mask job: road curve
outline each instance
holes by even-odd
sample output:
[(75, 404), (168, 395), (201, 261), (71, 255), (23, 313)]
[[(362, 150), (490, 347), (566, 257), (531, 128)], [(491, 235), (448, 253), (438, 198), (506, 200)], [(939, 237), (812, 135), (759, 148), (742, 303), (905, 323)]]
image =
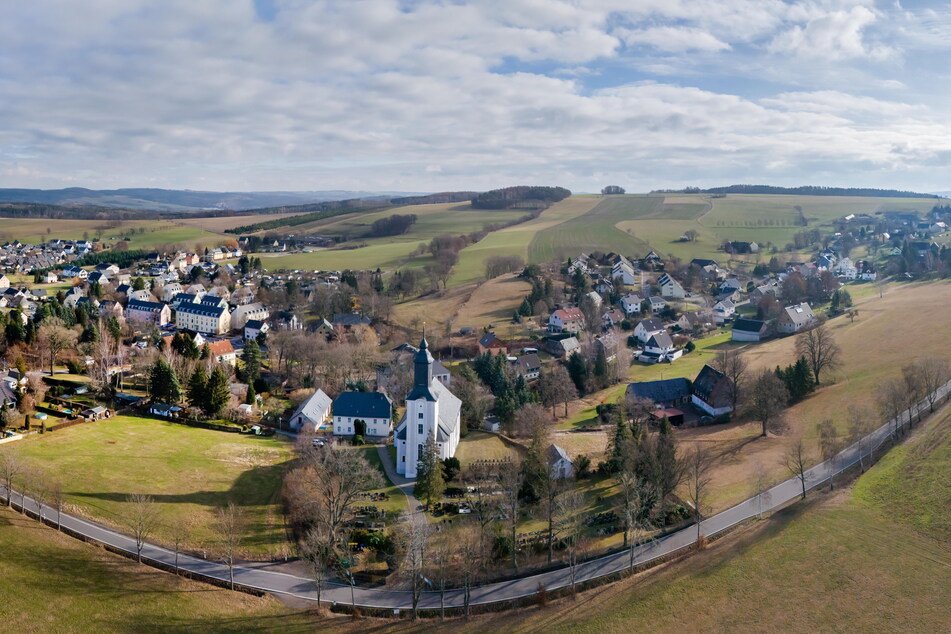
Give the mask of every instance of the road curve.
[[(700, 529), (703, 535), (712, 536), (761, 513), (778, 508), (801, 495), (801, 484), (797, 478), (791, 478), (766, 491), (702, 521)], [(549, 591), (572, 585), (568, 567), (511, 580), (485, 584), (470, 589), (470, 604), (477, 605), (509, 601), (532, 595), (543, 585)], [(250, 567), (235, 567), (234, 582), (250, 588), (316, 602), (316, 587), (311, 579), (275, 571)], [(889, 421), (858, 442), (845, 449), (832, 459), (817, 465), (806, 472), (806, 489), (814, 488), (838, 473), (849, 468), (883, 444), (896, 429), (895, 421)], [(130, 554), (136, 553), (135, 540), (115, 530), (85, 519), (63, 513), (61, 517), (62, 526), (70, 531)], [(673, 534), (633, 547), (633, 563), (637, 565), (670, 555), (691, 546), (696, 540), (697, 528), (693, 524)], [(360, 607), (402, 610), (413, 608), (411, 591), (354, 587), (352, 600)], [(579, 583), (622, 571), (631, 566), (631, 551), (627, 549), (578, 564), (575, 568), (575, 580)], [(227, 582), (230, 572), (225, 564), (179, 554), (179, 567), (188, 572)], [(321, 601), (350, 605), (352, 589), (348, 585), (333, 583), (323, 585)], [(175, 563), (175, 552), (153, 544), (146, 544), (142, 552), (143, 558), (171, 566)], [(438, 609), (441, 604), (440, 592), (424, 592), (419, 602), (419, 609)], [(464, 605), (463, 590), (447, 590), (444, 596), (445, 607), (460, 607)], [(937, 402), (947, 398), (951, 385), (950, 381), (937, 390)], [(24, 504), (29, 512), (37, 513), (36, 502), (26, 495)], [(43, 518), (56, 518), (55, 510), (43, 504)], [(928, 408), (927, 400), (921, 400), (918, 411)], [(910, 418), (910, 410), (906, 410), (900, 420)], [(6, 488), (0, 484), (0, 490), (6, 498)], [(14, 490), (14, 503), (19, 494)]]

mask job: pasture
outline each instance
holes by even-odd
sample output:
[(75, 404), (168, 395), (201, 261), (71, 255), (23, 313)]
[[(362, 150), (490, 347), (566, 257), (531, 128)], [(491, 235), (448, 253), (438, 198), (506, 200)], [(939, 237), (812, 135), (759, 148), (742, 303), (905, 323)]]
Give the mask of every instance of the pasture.
[(178, 219), (174, 220), (178, 224), (193, 227), (206, 231), (217, 233), (223, 233), (227, 230), (236, 227), (248, 225), (271, 220), (275, 220), (295, 216), (301, 214), (295, 213), (277, 213), (275, 214), (262, 214), (216, 217), (193, 217)]
[(121, 528), (127, 515), (129, 494), (138, 493), (150, 495), (159, 509), (162, 525), (157, 529), (155, 539), (161, 543), (169, 543), (174, 524), (181, 523), (187, 534), (186, 544), (189, 548), (215, 550), (216, 536), (213, 527), (215, 510), (232, 502), (243, 508), (248, 515), (249, 529), (242, 545), (243, 556), (254, 558), (279, 556), (287, 552), (280, 502), (280, 494), (283, 472), (293, 456), (291, 443), (282, 437), (262, 438), (187, 427), (182, 425), (148, 418), (118, 416), (30, 438), (15, 445), (4, 445), (0, 451), (16, 450), (44, 476), (59, 479), (63, 484), (68, 504), (85, 516)]
[(308, 618), (302, 613), (292, 613), (273, 597), (256, 597), (193, 581), (135, 563), (131, 560), (67, 536), (3, 507), (0, 512), (0, 573), (7, 588), (0, 611), (4, 630), (19, 632), (71, 632), (90, 631), (131, 632), (153, 629), (202, 632), (249, 630), (313, 631), (307, 625)]
[(120, 240), (125, 240), (131, 249), (147, 249), (162, 245), (179, 245), (183, 248), (193, 250), (198, 243), (203, 246), (214, 246), (223, 241), (224, 237), (196, 226), (187, 226), (166, 220), (124, 220), (113, 226), (110, 221), (30, 218), (24, 219), (0, 218), (0, 241), (17, 239), (25, 243), (38, 243), (56, 239), (78, 239), (83, 238), (100, 240), (108, 247)]

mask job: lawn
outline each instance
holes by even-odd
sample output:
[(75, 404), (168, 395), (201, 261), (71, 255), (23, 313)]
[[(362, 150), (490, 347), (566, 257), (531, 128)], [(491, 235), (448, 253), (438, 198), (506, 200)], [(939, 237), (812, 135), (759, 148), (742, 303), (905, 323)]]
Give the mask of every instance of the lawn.
[(465, 467), (477, 461), (488, 460), (494, 461), (507, 459), (516, 456), (516, 450), (502, 440), (497, 435), (481, 431), (473, 430), (460, 440), (455, 456), (460, 460), (461, 465)]
[[(283, 473), (293, 455), (291, 443), (282, 437), (263, 438), (199, 429), (147, 418), (118, 416), (113, 418), (27, 439), (14, 447), (41, 472), (62, 480), (69, 504), (85, 515), (115, 526), (122, 526), (128, 509), (127, 496), (134, 493), (149, 494), (157, 503), (163, 524), (156, 532), (156, 541), (168, 543), (171, 533), (170, 525), (181, 522), (187, 530), (189, 548), (215, 550), (216, 540), (213, 524), (215, 508), (234, 502), (246, 511), (250, 528), (241, 548), (248, 557), (277, 557), (287, 552), (280, 503), (280, 493)], [(6, 445), (1, 450), (13, 450), (14, 446)]]
[(271, 631), (293, 632), (314, 630), (307, 615), (291, 612), (273, 597), (256, 597), (211, 586), (139, 565), (128, 559), (74, 539), (4, 508), (0, 512), (0, 572), (5, 590), (0, 610), (4, 630), (11, 632), (91, 632), (185, 631), (206, 632)]

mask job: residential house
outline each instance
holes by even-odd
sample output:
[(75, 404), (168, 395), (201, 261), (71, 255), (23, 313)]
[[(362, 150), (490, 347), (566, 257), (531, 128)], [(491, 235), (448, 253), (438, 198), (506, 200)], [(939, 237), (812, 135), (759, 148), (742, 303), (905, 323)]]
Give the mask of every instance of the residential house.
[(314, 393), (304, 400), (291, 416), (289, 423), (290, 427), (299, 433), (311, 433), (330, 422), (333, 402), (331, 398), (319, 388)]
[(383, 392), (364, 392), (348, 391), (342, 393), (333, 401), (332, 410), (334, 435), (343, 436), (353, 436), (355, 432), (354, 421), (359, 420), (364, 421), (366, 428), (365, 435), (369, 437), (385, 437), (390, 434), (392, 423), (392, 402)]
[(608, 362), (613, 361), (616, 357), (618, 350), (621, 345), (617, 334), (613, 331), (608, 331), (596, 337), (594, 341), (593, 350), (596, 358), (599, 354), (603, 353)]
[(110, 283), (108, 276), (102, 272), (96, 271), (88, 275), (87, 280), (89, 284), (99, 283), (102, 287)]
[(877, 272), (872, 263), (866, 260), (864, 260), (859, 262), (857, 267), (859, 280), (868, 281), (875, 281), (877, 278)]
[(652, 335), (644, 345), (644, 349), (638, 356), (638, 360), (645, 363), (671, 362), (683, 355), (683, 350), (675, 347), (669, 335), (665, 332)]
[(123, 319), (124, 310), (123, 306), (118, 302), (111, 300), (104, 300), (100, 303), (99, 308), (100, 316), (105, 319), (109, 319), (114, 317), (117, 319)]
[(316, 334), (323, 337), (329, 341), (334, 335), (334, 326), (326, 318), (320, 318), (314, 330)]
[(647, 342), (653, 335), (667, 332), (662, 322), (658, 319), (652, 319), (645, 319), (639, 322), (635, 327), (633, 333), (636, 339), (643, 344)]
[(485, 333), (479, 340), (478, 345), (479, 353), (482, 354), (488, 352), (492, 354), (507, 354), (507, 347), (505, 343), (495, 335), (495, 333), (490, 331)]
[(592, 291), (587, 293), (585, 297), (589, 299), (596, 308), (600, 308), (603, 302), (602, 298), (596, 291)]
[(441, 383), (447, 388), (451, 386), (451, 374), (448, 368), (446, 367), (439, 361), (434, 360), (432, 367), (433, 378)]
[(563, 448), (553, 444), (548, 447), (548, 461), (550, 477), (555, 480), (572, 478), (574, 475), (574, 466), (568, 455)]
[(266, 334), (270, 329), (269, 325), (265, 322), (261, 320), (250, 320), (245, 323), (244, 330), (244, 336), (245, 340), (257, 339), (260, 334), (264, 333)]
[(59, 282), (59, 277), (55, 272), (51, 271), (46, 271), (48, 272), (44, 273), (40, 281), (45, 284), (53, 284)]
[(682, 332), (703, 332), (714, 328), (714, 324), (708, 313), (702, 313), (695, 311), (686, 312), (674, 323), (679, 327)]
[(670, 299), (682, 299), (686, 297), (686, 292), (682, 286), (667, 273), (665, 273), (658, 279), (657, 283), (662, 297)]
[(732, 409), (732, 381), (721, 372), (708, 365), (704, 365), (697, 377), (693, 380), (691, 401), (695, 407), (711, 416), (719, 416), (730, 413)]
[(735, 305), (732, 300), (726, 299), (716, 303), (713, 308), (713, 315), (716, 323), (721, 324), (732, 319), (736, 311)]
[(220, 363), (228, 364), (232, 366), (236, 366), (237, 354), (229, 339), (221, 339), (223, 340), (212, 341), (207, 343), (210, 355)]
[(613, 279), (620, 279), (624, 285), (632, 285), (636, 282), (634, 265), (621, 255), (622, 259), (614, 264), (612, 268), (611, 277)]
[(685, 378), (669, 379), (632, 383), (627, 386), (626, 393), (628, 397), (651, 402), (656, 408), (675, 408), (683, 406), (689, 402), (691, 395), (691, 382)]
[(732, 340), (737, 341), (751, 341), (756, 342), (761, 341), (767, 337), (768, 331), (767, 322), (759, 320), (740, 317), (734, 322), (732, 332)]
[(160, 326), (167, 324), (171, 321), (171, 311), (168, 305), (160, 302), (144, 301), (134, 299), (130, 299), (125, 307), (124, 316), (128, 321), (154, 324)]
[(9, 288), (11, 284), (9, 278), (4, 274), (0, 274), (0, 289), (4, 289)]
[(140, 290), (132, 290), (126, 293), (127, 296), (131, 301), (132, 299), (145, 302), (153, 302), (157, 300), (152, 294), (150, 290), (146, 289), (142, 289)]
[(576, 337), (573, 336), (561, 339), (555, 339), (549, 338), (544, 340), (543, 345), (545, 350), (557, 358), (566, 359), (576, 352), (580, 352), (580, 343)]
[(637, 293), (630, 293), (623, 296), (620, 301), (622, 308), (626, 314), (630, 315), (635, 314), (640, 314), (643, 300)]
[(621, 310), (614, 308), (609, 310), (602, 315), (602, 326), (606, 328), (620, 327), (621, 322), (625, 320), (625, 315)]
[(230, 331), (231, 316), (225, 307), (211, 302), (206, 302), (207, 297), (200, 302), (186, 302), (179, 304), (175, 314), (175, 324), (178, 329), (186, 329), (212, 335), (224, 334)]
[(570, 307), (554, 310), (550, 317), (547, 328), (549, 332), (561, 333), (559, 332), (576, 333), (581, 332), (584, 328), (584, 317), (580, 309), (576, 307)]
[(520, 356), (514, 359), (511, 363), (517, 375), (522, 377), (527, 381), (535, 380), (539, 377), (541, 369), (541, 363), (537, 354), (533, 353), (529, 353)]
[(166, 284), (165, 284), (162, 290), (162, 301), (167, 303), (172, 301), (176, 296), (183, 293), (184, 291), (182, 284), (178, 282), (171, 282)]
[(83, 280), (87, 279), (88, 275), (88, 271), (76, 266), (72, 265), (68, 265), (62, 269), (63, 277), (68, 278), (78, 278)]
[(817, 320), (811, 308), (808, 303), (804, 302), (800, 304), (785, 307), (778, 319), (777, 324), (777, 331), (783, 334), (793, 334), (804, 330), (814, 325)]
[(359, 325), (370, 325), (371, 322), (370, 318), (365, 316), (354, 313), (344, 313), (342, 314), (334, 314), (333, 316), (332, 323), (335, 327), (340, 326), (347, 330)]
[(859, 271), (850, 258), (844, 257), (834, 267), (833, 272), (836, 276), (850, 281), (856, 279)]
[(240, 304), (231, 312), (231, 329), (242, 329), (248, 320), (266, 320), (269, 316), (269, 310), (261, 303)]
[(572, 261), (568, 266), (567, 272), (569, 276), (574, 275), (577, 270), (587, 274), (589, 271), (588, 265), (589, 255), (582, 253), (579, 257)]
[(667, 308), (668, 304), (662, 297), (658, 296), (651, 296), (647, 298), (648, 309), (652, 313), (657, 313), (662, 311)]
[(718, 289), (719, 293), (723, 293), (741, 291), (743, 290), (743, 285), (736, 277), (732, 277), (725, 280), (719, 284)]

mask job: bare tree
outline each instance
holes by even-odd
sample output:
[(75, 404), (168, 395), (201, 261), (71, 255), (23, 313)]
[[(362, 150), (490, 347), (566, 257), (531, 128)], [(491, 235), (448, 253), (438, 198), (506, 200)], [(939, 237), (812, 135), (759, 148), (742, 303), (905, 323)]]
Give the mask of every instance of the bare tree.
[(559, 538), (564, 542), (568, 563), (572, 595), (575, 595), (576, 581), (576, 568), (584, 546), (585, 516), (583, 512), (587, 505), (585, 497), (580, 491), (574, 490), (562, 495), (557, 501), (556, 513)]
[(830, 489), (834, 488), (835, 460), (842, 447), (842, 438), (837, 429), (833, 420), (828, 418), (817, 424), (817, 439), (821, 456), (824, 460), (829, 462), (831, 467), (830, 476)]
[(61, 530), (61, 520), (62, 512), (66, 502), (66, 499), (63, 487), (61, 482), (57, 480), (52, 480), (49, 487), (50, 495), (50, 503), (56, 511), (56, 516), (57, 530)]
[(141, 553), (146, 542), (158, 525), (159, 512), (156, 505), (150, 496), (138, 493), (127, 496), (128, 510), (125, 520), (126, 527), (132, 532), (136, 545), (137, 561), (141, 563)]
[(689, 499), (694, 508), (694, 513), (697, 530), (697, 541), (700, 542), (701, 534), (701, 524), (703, 517), (703, 508), (706, 503), (706, 497), (710, 482), (710, 469), (712, 465), (712, 458), (708, 450), (696, 443), (686, 456), (686, 469)]
[(508, 526), (512, 550), (511, 554), (513, 567), (517, 572), (518, 566), (517, 552), (518, 548), (517, 537), (517, 530), (521, 506), (520, 492), (525, 478), (520, 461), (514, 460), (501, 466), (499, 477), (499, 483), (502, 493), (499, 504), (502, 515)]
[(849, 422), (848, 433), (849, 440), (858, 447), (860, 462), (860, 468), (864, 474), (865, 469), (865, 459), (868, 453), (868, 449), (870, 445), (869, 434), (873, 431), (872, 416), (868, 409), (864, 406), (852, 404), (848, 408), (848, 418)]
[(841, 349), (836, 342), (834, 336), (825, 324), (821, 324), (798, 335), (795, 342), (796, 354), (805, 358), (810, 365), (816, 384), (820, 385), (820, 374), (824, 371), (831, 371), (840, 366)]
[(427, 581), (423, 574), (429, 553), (430, 542), (432, 531), (424, 515), (420, 514), (408, 514), (400, 524), (399, 537), (402, 554), (402, 559), (400, 567), (400, 576), (410, 587), (412, 595), (413, 620), (418, 619), (418, 604), (425, 585)]
[(314, 577), (317, 594), (317, 609), (320, 609), (321, 594), (324, 583), (330, 574), (335, 560), (335, 546), (325, 525), (318, 524), (307, 532), (298, 545), (301, 554), (304, 560), (309, 564), (311, 572)]
[(493, 489), (494, 483), (490, 485), (488, 481), (472, 481), (471, 491), (466, 498), (473, 516), (478, 525), (479, 562), (484, 562), (488, 560), (487, 546), (488, 530), (490, 525), (494, 522), (498, 512), (499, 497)]
[(715, 357), (711, 365), (725, 375), (729, 380), (729, 395), (733, 411), (736, 412), (748, 369), (747, 363), (738, 349), (726, 349), (718, 352)]
[(763, 463), (759, 461), (754, 461), (752, 465), (753, 476), (752, 483), (752, 493), (757, 498), (759, 509), (758, 515), (761, 518), (771, 503), (771, 495), (769, 491), (770, 480), (768, 471)]
[(790, 446), (784, 456), (784, 463), (789, 472), (800, 481), (802, 490), (800, 495), (804, 500), (806, 496), (806, 480), (807, 460), (805, 443), (800, 435)]
[(922, 376), (921, 367), (916, 361), (903, 367), (902, 370), (902, 377), (905, 385), (906, 407), (909, 412), (909, 424), (910, 426), (913, 414), (917, 416), (920, 423), (920, 411), (921, 401), (925, 394), (925, 390), (924, 377)]
[(37, 332), (37, 340), (41, 348), (46, 351), (50, 362), (50, 375), (54, 374), (54, 366), (59, 354), (64, 350), (74, 348), (78, 339), (77, 333), (67, 328), (61, 319), (54, 317), (45, 318)]
[(174, 550), (175, 559), (174, 560), (174, 565), (177, 575), (179, 572), (179, 557), (182, 545), (188, 536), (188, 529), (186, 523), (179, 520), (175, 520), (169, 525), (170, 537)]
[(221, 541), (222, 553), (229, 570), (230, 588), (234, 590), (234, 569), (237, 553), (245, 533), (245, 516), (243, 510), (236, 506), (232, 501), (227, 506), (217, 508), (215, 515), (215, 528)]
[(946, 383), (951, 376), (951, 367), (946, 359), (931, 355), (915, 361), (919, 368), (919, 374), (929, 405), (929, 410), (933, 413), (938, 396), (937, 392), (940, 387)]
[(0, 453), (0, 477), (5, 483), (7, 507), (11, 507), (12, 503), (13, 482), (24, 469), (25, 465), (20, 456), (19, 452), (15, 450), (7, 450)]
[(879, 386), (877, 399), (879, 411), (885, 419), (885, 422), (892, 421), (894, 425), (893, 432), (893, 436), (897, 437), (902, 425), (902, 420), (905, 404), (905, 394), (904, 381), (900, 379), (894, 378), (886, 381)]
[(765, 369), (755, 376), (751, 384), (747, 400), (748, 412), (753, 419), (761, 421), (762, 429), (761, 436), (765, 437), (768, 431), (780, 431), (784, 426), (784, 415), (789, 399), (788, 391), (782, 380), (772, 371)]
[(301, 524), (321, 524), (326, 528), (333, 543), (341, 542), (345, 522), (350, 518), (355, 504), (363, 494), (383, 486), (383, 476), (359, 452), (338, 446), (316, 448), (310, 443), (299, 443), (298, 448), (301, 455), (301, 466), (289, 473), (285, 480), (285, 494), (294, 519)]
[(453, 543), (456, 549), (456, 553), (461, 564), (457, 570), (463, 590), (463, 604), (464, 614), (467, 619), (470, 615), (471, 590), (475, 581), (476, 573), (484, 564), (484, 553), (481, 547), (477, 545), (482, 537), (482, 532), (477, 536), (473, 534), (474, 526), (465, 524), (458, 533)]
[(550, 436), (552, 419), (544, 407), (536, 403), (526, 403), (518, 408), (514, 414), (515, 424), (514, 432), (517, 436), (531, 439), (535, 442), (546, 443)]
[(30, 491), (36, 510), (38, 520), (42, 524), (44, 520), (43, 509), (50, 500), (51, 494), (50, 485), (47, 475), (37, 470), (34, 474)]

